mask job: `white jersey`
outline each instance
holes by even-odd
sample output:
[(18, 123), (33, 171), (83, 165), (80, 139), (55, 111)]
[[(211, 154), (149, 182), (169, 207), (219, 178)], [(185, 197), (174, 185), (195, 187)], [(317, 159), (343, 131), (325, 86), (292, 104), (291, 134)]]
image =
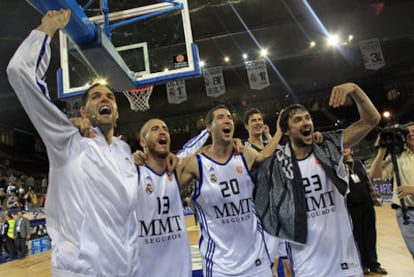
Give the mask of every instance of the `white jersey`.
[(305, 245), (300, 245), (292, 243), (288, 243), (288, 251), (291, 257), (291, 264), (295, 277), (312, 277), (316, 276), (327, 277), (363, 276), (358, 253), (352, 231), (351, 222), (346, 206), (345, 197), (340, 194), (330, 179), (326, 176), (325, 172), (313, 153), (309, 157), (298, 162), (303, 181), (305, 192), (305, 198), (307, 210), (307, 221), (308, 235)]
[(139, 183), (137, 212), (139, 221), (139, 261), (140, 259), (139, 277), (152, 276), (187, 277), (191, 277), (192, 273), (191, 255), (182, 202), (178, 186), (176, 174), (168, 176), (166, 172), (160, 175), (155, 172), (148, 166), (138, 166)]
[(263, 230), (256, 216), (254, 204), (252, 198), (254, 186), (243, 155), (231, 155), (228, 161), (223, 164), (217, 162), (202, 154), (197, 156), (199, 167), (200, 181), (197, 183), (193, 198), (200, 222), (200, 248), (203, 264), (203, 276), (208, 277), (215, 276), (265, 276), (269, 271), (271, 277), (270, 262), (263, 239)]
[(138, 260), (138, 239), (136, 211), (138, 182), (136, 167), (128, 145), (120, 139), (115, 137), (109, 146), (99, 129), (94, 129), (97, 138), (84, 138), (65, 115), (48, 99), (48, 90), (44, 79), (50, 57), (50, 39), (45, 33), (34, 30), (21, 45), (13, 57), (7, 69), (9, 80), (26, 112), (46, 146), (50, 166), (49, 171), (49, 182), (46, 205), (46, 218), (48, 231), (52, 242), (52, 270), (54, 276), (137, 276)]

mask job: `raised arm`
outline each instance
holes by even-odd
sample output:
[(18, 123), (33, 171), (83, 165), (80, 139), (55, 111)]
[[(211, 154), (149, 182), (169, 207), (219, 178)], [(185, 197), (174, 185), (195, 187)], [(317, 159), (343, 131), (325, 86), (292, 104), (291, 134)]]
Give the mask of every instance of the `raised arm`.
[(371, 180), (377, 178), (382, 178), (382, 173), (383, 161), (387, 151), (385, 147), (379, 147), (378, 150), (377, 154), (372, 163), (370, 169), (369, 173), (369, 177)]
[(281, 140), (283, 135), (282, 130), (280, 126), (280, 120), (282, 113), (283, 115), (283, 109), (279, 114), (276, 124), (276, 132), (269, 142), (263, 149), (254, 159), (253, 165), (260, 163), (270, 156), (272, 156), (275, 151)]
[(26, 38), (19, 47), (10, 62), (7, 69), (8, 79), (24, 109), (47, 147), (50, 161), (53, 166), (59, 166), (60, 161), (64, 160), (69, 153), (65, 153), (62, 149), (70, 149), (63, 146), (70, 142), (68, 138), (77, 131), (64, 113), (57, 108), (51, 101), (45, 79), (50, 60), (50, 43), (51, 37), (58, 29), (63, 27), (68, 23), (70, 15), (70, 10), (62, 11), (49, 11), (42, 19), (41, 25)]
[(346, 83), (334, 87), (332, 90), (329, 103), (333, 108), (339, 107), (345, 104), (348, 96), (353, 99), (357, 107), (359, 113), (360, 119), (345, 129), (344, 136), (344, 148), (351, 147), (355, 145), (361, 141), (379, 122), (381, 118), (379, 113), (371, 101), (363, 90), (357, 85), (353, 83)]
[(43, 17), (41, 21), (41, 23), (37, 28), (37, 30), (46, 33), (49, 37), (53, 37), (56, 32), (60, 29), (65, 27), (69, 22), (71, 14), (71, 10), (64, 10), (62, 9), (58, 11), (48, 11)]

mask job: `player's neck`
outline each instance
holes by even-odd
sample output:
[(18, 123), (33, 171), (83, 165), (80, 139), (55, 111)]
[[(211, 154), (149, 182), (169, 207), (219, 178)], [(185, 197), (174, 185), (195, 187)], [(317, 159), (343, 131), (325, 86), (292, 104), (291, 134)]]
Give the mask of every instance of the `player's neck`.
[(250, 144), (254, 145), (259, 148), (264, 148), (263, 140), (261, 135), (259, 136), (249, 136), (248, 141)]
[(345, 156), (344, 159), (345, 162), (353, 162), (353, 160), (352, 156)]
[(112, 143), (113, 139), (114, 132), (114, 128), (104, 128), (100, 127), (100, 129), (105, 138), (106, 141), (109, 146)]
[(297, 160), (302, 160), (308, 157), (312, 152), (312, 145), (306, 146), (299, 146), (294, 144), (290, 144), (292, 145), (292, 149), (294, 153)]
[(149, 155), (147, 152), (147, 158), (145, 161), (147, 165), (153, 169), (156, 173), (161, 174), (166, 171), (166, 163), (165, 158), (158, 157), (153, 155)]
[(221, 144), (215, 143), (213, 142), (212, 146), (209, 148), (206, 154), (206, 155), (215, 160), (219, 162), (226, 162), (230, 156), (233, 152), (233, 147), (231, 143), (227, 144)]

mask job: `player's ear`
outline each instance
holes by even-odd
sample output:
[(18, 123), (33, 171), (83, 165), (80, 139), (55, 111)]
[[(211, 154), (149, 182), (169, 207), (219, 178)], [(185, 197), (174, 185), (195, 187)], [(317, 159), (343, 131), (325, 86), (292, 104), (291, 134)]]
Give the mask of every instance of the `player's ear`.
[(211, 134), (212, 129), (212, 125), (210, 124), (208, 125), (206, 125), (206, 130)]
[(86, 109), (83, 105), (80, 109), (80, 114), (82, 118), (86, 118), (87, 115), (86, 110)]
[(142, 149), (145, 149), (147, 145), (146, 140), (142, 138), (141, 137), (139, 141), (140, 143), (140, 147), (141, 145)]

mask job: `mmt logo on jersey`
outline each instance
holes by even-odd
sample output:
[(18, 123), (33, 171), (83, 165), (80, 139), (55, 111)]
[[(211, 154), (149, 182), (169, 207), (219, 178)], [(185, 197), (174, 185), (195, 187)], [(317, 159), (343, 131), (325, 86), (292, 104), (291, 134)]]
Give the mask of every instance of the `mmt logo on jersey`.
[(181, 219), (181, 215), (173, 215), (175, 216), (170, 216), (163, 218), (154, 219), (148, 222), (141, 220), (139, 222), (140, 228), (139, 226), (140, 231), (139, 238), (145, 238), (145, 243), (147, 244), (158, 243), (178, 239), (182, 237), (180, 233), (183, 229), (180, 223)]
[(319, 175), (311, 175), (313, 176), (303, 178), (303, 182), (305, 190), (306, 201), (306, 205), (308, 217), (315, 217), (328, 214), (335, 211), (334, 191), (327, 191), (322, 185), (321, 179)]
[(251, 198), (247, 198), (245, 199), (239, 199), (238, 203), (230, 202), (224, 203), (221, 207), (217, 206), (213, 206), (216, 215), (216, 219), (221, 219), (223, 224), (234, 223), (238, 223), (250, 219), (250, 211), (251, 213), (250, 204)]

